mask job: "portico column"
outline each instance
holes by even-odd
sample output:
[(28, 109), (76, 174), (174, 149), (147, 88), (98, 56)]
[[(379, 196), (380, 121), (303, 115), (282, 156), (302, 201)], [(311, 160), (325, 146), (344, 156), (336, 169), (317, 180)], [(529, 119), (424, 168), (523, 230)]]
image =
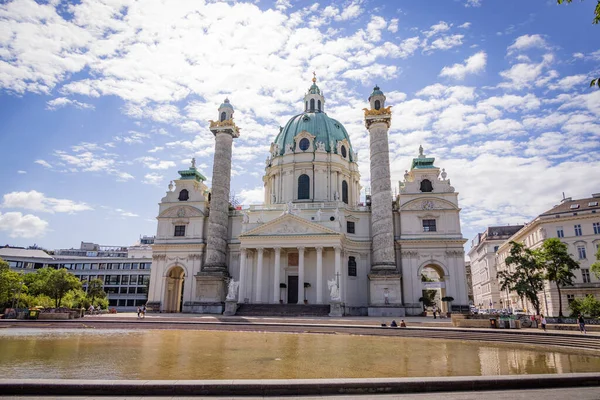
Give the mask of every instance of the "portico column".
[(262, 292), (263, 270), (263, 256), (264, 248), (260, 247), (257, 250), (257, 279), (256, 288), (255, 303), (262, 303)]
[(280, 297), (280, 257), (281, 247), (275, 247), (274, 250), (275, 255), (274, 266), (274, 272), (273, 295), (273, 303), (279, 303)]
[(323, 247), (318, 246), (320, 247), (316, 247), (317, 255), (317, 264), (316, 266), (317, 270), (317, 274), (316, 291), (317, 295), (316, 300), (317, 304), (323, 304), (322, 287), (323, 282), (322, 263), (322, 253)]
[(247, 248), (240, 248), (240, 272), (239, 276), (240, 276), (238, 299), (238, 303), (243, 303), (245, 298), (246, 290), (246, 270), (247, 252)]
[(304, 298), (304, 252), (305, 248), (301, 246), (297, 247), (299, 252), (298, 271), (298, 304), (303, 304)]
[(341, 296), (342, 290), (342, 284), (341, 263), (341, 247), (337, 246), (334, 247), (335, 253), (335, 276), (336, 280), (339, 284), (339, 292)]

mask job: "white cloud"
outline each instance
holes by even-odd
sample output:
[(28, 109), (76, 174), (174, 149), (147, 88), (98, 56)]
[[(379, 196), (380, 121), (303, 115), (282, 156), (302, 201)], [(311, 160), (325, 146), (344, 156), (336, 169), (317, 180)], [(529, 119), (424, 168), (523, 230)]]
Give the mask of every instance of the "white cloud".
[(578, 86), (582, 87), (586, 87), (588, 83), (589, 79), (587, 75), (583, 74), (574, 75), (565, 77), (557, 81), (556, 83), (548, 85), (548, 89), (555, 90), (567, 91), (573, 88)]
[(503, 82), (498, 85), (500, 88), (513, 89), (519, 90), (520, 89), (531, 87), (540, 77), (545, 69), (547, 69), (552, 63), (555, 57), (549, 53), (545, 55), (540, 63), (519, 63), (506, 70), (500, 72), (500, 76), (504, 78), (507, 82)]
[(145, 157), (141, 157), (135, 160), (141, 162), (148, 168), (154, 170), (159, 170), (171, 168), (176, 166), (175, 162), (168, 160), (160, 160), (156, 158), (147, 156)]
[(238, 196), (240, 203), (244, 205), (257, 204), (262, 204), (264, 201), (264, 189), (262, 186), (258, 186), (252, 189), (244, 189), (240, 192)]
[(23, 215), (21, 212), (8, 212), (4, 214), (0, 213), (0, 231), (6, 231), (11, 238), (31, 238), (44, 236), (48, 228), (48, 222), (34, 215), (30, 214)]
[(150, 138), (150, 135), (145, 133), (134, 131), (129, 131), (127, 135), (116, 136), (112, 138), (117, 142), (122, 142), (128, 144), (140, 144), (144, 143), (144, 139), (146, 139)]
[(454, 35), (443, 36), (435, 40), (428, 45), (425, 45), (424, 48), (425, 51), (430, 52), (434, 50), (447, 50), (452, 48), (458, 46), (462, 45), (462, 40), (465, 36), (460, 34), (456, 34)]
[(487, 54), (483, 51), (481, 51), (466, 59), (464, 64), (455, 64), (449, 67), (444, 67), (438, 76), (445, 77), (449, 77), (460, 80), (464, 79), (467, 74), (475, 74), (480, 72), (485, 69), (487, 58)]
[(60, 97), (54, 99), (47, 102), (47, 109), (53, 111), (66, 106), (69, 105), (73, 106), (79, 109), (93, 109), (95, 108), (92, 104), (80, 102), (78, 101), (69, 99), (65, 97)]
[(145, 175), (143, 180), (142, 181), (143, 183), (153, 185), (160, 186), (164, 180), (164, 176), (160, 174), (156, 173), (149, 173)]
[(32, 190), (28, 192), (14, 192), (8, 193), (3, 196), (2, 208), (11, 208), (24, 209), (41, 212), (56, 213), (67, 213), (72, 214), (77, 212), (93, 210), (93, 208), (83, 202), (77, 202), (70, 200), (47, 197), (42, 193)]
[(448, 31), (451, 27), (452, 26), (444, 21), (441, 21), (436, 24), (431, 26), (429, 30), (423, 32), (426, 37), (430, 37), (440, 33)]
[(466, 29), (470, 28), (471, 24), (471, 22), (466, 22), (462, 24), (457, 27), (460, 28)]
[(530, 35), (526, 34), (521, 36), (516, 39), (514, 43), (510, 45), (507, 49), (507, 53), (510, 54), (532, 48), (548, 49), (549, 47), (545, 39), (541, 35), (537, 34)]
[(52, 165), (46, 161), (41, 159), (37, 160), (34, 162), (36, 163), (50, 169), (51, 167), (52, 169)]
[(481, 1), (483, 0), (467, 0), (465, 4), (465, 7), (480, 7), (481, 5)]
[(361, 15), (364, 10), (361, 7), (361, 1), (355, 1), (345, 6), (341, 14), (335, 16), (335, 21), (344, 21), (348, 20), (353, 19)]
[(127, 217), (139, 217), (139, 215), (131, 212), (129, 212), (119, 208), (116, 208), (115, 210), (120, 216)]
[(393, 33), (395, 33), (398, 31), (398, 27), (399, 19), (395, 18), (391, 19), (389, 24), (387, 30)]
[(18, 170), (17, 173), (20, 174), (27, 174), (27, 171), (22, 170)]

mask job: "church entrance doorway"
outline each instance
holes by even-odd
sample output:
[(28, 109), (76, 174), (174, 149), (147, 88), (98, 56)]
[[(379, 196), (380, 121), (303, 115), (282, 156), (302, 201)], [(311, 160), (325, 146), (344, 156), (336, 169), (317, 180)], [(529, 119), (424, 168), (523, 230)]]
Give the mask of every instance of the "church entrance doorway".
[(288, 285), (287, 291), (288, 295), (287, 302), (289, 304), (297, 304), (298, 302), (298, 276), (288, 276)]
[(182, 308), (183, 291), (185, 275), (183, 268), (175, 265), (169, 272), (166, 278), (166, 287), (164, 312), (181, 312)]
[(426, 310), (433, 311), (434, 307), (439, 312), (445, 313), (449, 311), (447, 302), (443, 300), (446, 296), (445, 277), (443, 269), (439, 266), (434, 264), (431, 264), (424, 267), (421, 273), (422, 289), (422, 302)]

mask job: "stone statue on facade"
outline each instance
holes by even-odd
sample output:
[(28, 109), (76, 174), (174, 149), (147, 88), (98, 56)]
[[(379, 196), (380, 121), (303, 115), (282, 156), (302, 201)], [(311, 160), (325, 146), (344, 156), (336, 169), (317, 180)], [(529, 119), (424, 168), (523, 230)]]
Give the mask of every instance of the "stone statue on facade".
[(335, 191), (334, 194), (334, 201), (339, 201), (339, 195), (338, 191)]
[(324, 152), (326, 151), (325, 147), (325, 143), (320, 141), (318, 142), (317, 143), (317, 151), (320, 152)]
[(169, 192), (172, 192), (173, 190), (174, 184), (173, 186), (173, 181), (170, 181), (169, 186), (168, 184), (168, 188)]
[(194, 157), (193, 157), (191, 161), (191, 168), (196, 168), (196, 161)]
[(228, 292), (226, 298), (226, 300), (231, 301), (235, 301), (237, 298), (238, 294), (239, 282), (237, 282), (233, 279), (232, 278), (229, 282), (228, 287)]
[(244, 224), (248, 224), (249, 222), (249, 213), (248, 211), (244, 211), (243, 213), (242, 211), (242, 223)]
[(286, 204), (287, 209), (286, 207), (286, 213), (289, 214), (293, 214), (293, 203), (292, 201), (288, 201), (287, 206)]
[(276, 202), (276, 196), (273, 192), (273, 194), (271, 194), (271, 204), (275, 204)]
[(285, 154), (289, 154), (294, 152), (292, 144), (287, 144), (285, 152)]
[(317, 213), (316, 211), (315, 221), (317, 222), (321, 222), (322, 218), (322, 213), (321, 209), (318, 209)]
[(335, 220), (339, 220), (340, 216), (339, 210), (337, 207), (334, 212), (334, 213), (333, 217), (334, 215)]
[(329, 292), (330, 290), (330, 297), (332, 301), (339, 301), (341, 300), (339, 292), (339, 288), (335, 279), (333, 279), (327, 281)]

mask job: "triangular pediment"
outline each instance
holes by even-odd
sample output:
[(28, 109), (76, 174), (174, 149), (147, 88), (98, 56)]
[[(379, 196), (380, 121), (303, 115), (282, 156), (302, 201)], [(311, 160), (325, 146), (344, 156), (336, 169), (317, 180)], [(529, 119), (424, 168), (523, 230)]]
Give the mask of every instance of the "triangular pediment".
[(282, 236), (305, 235), (338, 235), (340, 233), (316, 223), (311, 222), (292, 214), (285, 214), (263, 225), (257, 227), (240, 235), (241, 237), (258, 236)]

